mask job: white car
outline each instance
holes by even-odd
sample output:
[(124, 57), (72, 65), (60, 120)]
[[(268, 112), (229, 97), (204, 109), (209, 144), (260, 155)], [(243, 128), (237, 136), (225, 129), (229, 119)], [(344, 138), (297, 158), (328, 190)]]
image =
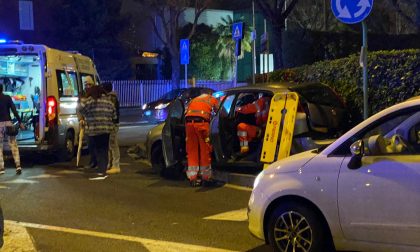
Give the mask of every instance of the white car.
[(268, 242), (278, 251), (331, 251), (335, 250), (368, 251), (420, 251), (420, 97), (416, 97), (382, 111), (362, 122), (324, 149), (304, 152), (274, 163), (256, 177), (248, 208), (249, 229), (255, 236)]

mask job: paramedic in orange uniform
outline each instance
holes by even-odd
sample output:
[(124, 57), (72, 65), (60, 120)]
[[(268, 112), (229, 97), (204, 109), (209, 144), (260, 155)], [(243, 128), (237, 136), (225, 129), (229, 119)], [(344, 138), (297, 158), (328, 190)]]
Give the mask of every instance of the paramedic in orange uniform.
[(209, 137), (210, 126), (209, 124), (213, 113), (217, 112), (218, 106), (218, 100), (211, 95), (207, 94), (203, 94), (191, 100), (185, 115), (186, 125), (186, 148), (188, 165), (187, 172), (187, 176), (192, 186), (199, 186), (202, 180), (207, 182), (211, 180), (212, 173), (211, 168), (211, 154), (212, 148)]
[(263, 129), (265, 128), (268, 117), (270, 102), (270, 97), (264, 97), (263, 94), (260, 94), (258, 99), (252, 103), (236, 108), (236, 112), (243, 114), (255, 114), (256, 122), (256, 126), (251, 124), (243, 123), (239, 123), (237, 127), (237, 134), (239, 139), (240, 145), (240, 153), (246, 153), (249, 151), (249, 147), (248, 143), (254, 139), (261, 134)]

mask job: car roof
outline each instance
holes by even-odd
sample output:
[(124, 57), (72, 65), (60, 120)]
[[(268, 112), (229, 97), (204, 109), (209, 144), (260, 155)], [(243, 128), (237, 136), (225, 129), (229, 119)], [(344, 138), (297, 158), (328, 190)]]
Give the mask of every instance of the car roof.
[(303, 83), (291, 82), (269, 82), (267, 83), (260, 83), (253, 85), (244, 86), (240, 87), (232, 88), (224, 90), (226, 92), (245, 91), (249, 90), (250, 91), (269, 91), (274, 93), (277, 92), (283, 92), (288, 91), (292, 88), (299, 87), (311, 86), (316, 85), (324, 85), (317, 82), (307, 82)]

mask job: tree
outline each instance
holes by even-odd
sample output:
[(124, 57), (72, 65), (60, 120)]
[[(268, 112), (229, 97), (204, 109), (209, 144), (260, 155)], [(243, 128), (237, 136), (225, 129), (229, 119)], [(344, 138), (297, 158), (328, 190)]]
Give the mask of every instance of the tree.
[(53, 20), (60, 20), (60, 22), (53, 22), (51, 30), (46, 35), (46, 40), (54, 47), (65, 50), (77, 50), (83, 54), (91, 56), (95, 62), (102, 79), (127, 79), (130, 75), (130, 65), (119, 40), (118, 35), (123, 31), (122, 27), (126, 27), (128, 19), (120, 15), (121, 5), (121, 0), (50, 0), (50, 12), (53, 16)]
[[(211, 27), (204, 24), (200, 24), (196, 26), (196, 31), (190, 42), (190, 63), (188, 66), (188, 73), (190, 77), (193, 76), (198, 79), (205, 80), (219, 80), (222, 78), (224, 67), (223, 61), (219, 59), (218, 55), (214, 53), (216, 51), (216, 47), (218, 36)], [(181, 36), (187, 35), (191, 29), (192, 24), (188, 24), (182, 28)]]
[[(216, 47), (219, 53), (219, 57), (228, 61), (233, 69), (231, 69), (234, 75), (237, 72), (232, 70), (236, 68), (235, 53), (236, 41), (232, 39), (232, 26), (234, 22), (231, 16), (227, 16), (226, 18), (222, 17), (222, 22), (217, 25), (214, 30), (219, 36)], [(249, 26), (245, 26), (243, 30), (244, 34), (244, 38), (241, 42), (241, 51), (239, 59), (243, 58), (245, 52), (251, 52), (251, 30)], [(232, 77), (235, 78), (235, 76)]]
[[(172, 84), (174, 88), (179, 88), (180, 80), (180, 68), (179, 45), (180, 36), (179, 35), (179, 25), (180, 17), (188, 7), (194, 7), (194, 16), (191, 29), (187, 37), (185, 38), (189, 39), (194, 35), (198, 19), (205, 9), (206, 9), (213, 0), (136, 0), (144, 5), (152, 14), (148, 17), (156, 35), (163, 45), (163, 46), (167, 48), (171, 58), (171, 67), (172, 71), (171, 76)], [(162, 28), (161, 30), (159, 26), (152, 15), (156, 15)]]
[[(284, 28), (285, 20), (293, 10), (298, 1), (299, 0), (288, 0), (290, 1), (282, 0), (255, 0), (266, 19), (272, 24), (273, 32), (273, 39), (276, 43), (276, 47), (274, 49), (275, 69), (282, 68), (284, 64), (283, 65), (282, 52), (282, 32)], [(285, 3), (287, 1), (287, 5), (284, 9)]]

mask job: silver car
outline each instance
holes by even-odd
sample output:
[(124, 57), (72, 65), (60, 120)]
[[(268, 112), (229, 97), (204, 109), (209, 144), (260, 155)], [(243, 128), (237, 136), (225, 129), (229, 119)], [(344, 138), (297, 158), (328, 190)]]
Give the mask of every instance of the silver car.
[[(237, 135), (237, 124), (245, 119), (238, 116), (235, 112), (235, 108), (244, 104), (246, 97), (263, 93), (271, 97), (276, 93), (297, 92), (300, 97), (296, 119), (292, 149), (293, 154), (318, 147), (321, 140), (336, 138), (350, 127), (349, 113), (346, 107), (338, 96), (328, 86), (318, 83), (295, 84), (287, 83), (259, 85), (229, 89), (212, 95), (223, 97), (219, 110), (213, 118), (210, 127), (210, 137), (213, 149), (212, 167), (229, 167), (235, 169), (254, 171), (260, 170), (263, 164), (259, 160), (263, 140), (259, 139), (250, 143), (250, 152), (245, 156), (238, 158), (232, 158), (239, 150), (239, 141)], [(165, 122), (151, 129), (144, 144), (140, 148), (141, 156), (147, 160), (163, 177), (170, 172), (178, 172), (183, 170), (186, 162), (184, 114), (185, 106), (182, 101), (174, 100), (169, 109), (169, 115)]]

